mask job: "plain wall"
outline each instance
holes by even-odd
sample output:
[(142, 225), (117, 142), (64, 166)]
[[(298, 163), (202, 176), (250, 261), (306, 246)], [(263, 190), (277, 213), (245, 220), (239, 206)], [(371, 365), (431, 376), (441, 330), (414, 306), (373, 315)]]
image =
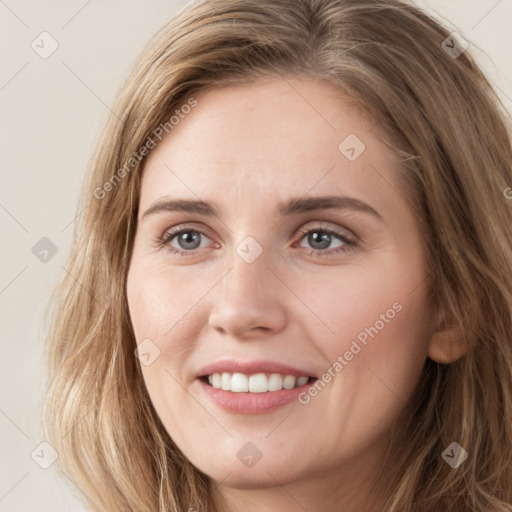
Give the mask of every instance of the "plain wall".
[[(115, 96), (136, 56), (153, 33), (184, 5), (184, 1), (87, 0), (28, 2), (5, 0), (0, 3), (0, 36), (1, 40), (0, 101), (2, 172), (0, 194), (0, 222), (2, 230), (0, 287), (0, 308), (2, 332), (0, 365), (1, 379), (0, 404), (0, 511), (85, 511), (76, 496), (80, 493), (58, 478), (55, 464), (44, 470), (33, 459), (48, 457), (40, 429), (40, 406), (44, 372), (42, 362), (42, 316), (51, 290), (66, 265), (71, 243), (80, 188), (95, 142)], [(470, 47), (494, 85), (507, 109), (512, 113), (512, 62), (509, 54), (512, 43), (512, 0), (429, 0), (418, 3), (446, 18), (470, 43)], [(39, 33), (48, 31), (60, 46), (49, 58), (43, 59), (31, 47), (32, 40), (48, 50), (50, 42), (40, 43)], [(49, 252), (45, 262), (35, 255), (46, 248)], [(48, 238), (57, 251), (53, 256), (47, 241), (39, 241), (44, 237)], [(473, 50), (475, 44), (484, 51)]]

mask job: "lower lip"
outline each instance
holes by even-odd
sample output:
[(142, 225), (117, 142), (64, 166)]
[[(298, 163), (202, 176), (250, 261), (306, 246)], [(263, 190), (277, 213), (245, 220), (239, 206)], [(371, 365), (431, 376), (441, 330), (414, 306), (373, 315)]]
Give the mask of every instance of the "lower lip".
[(300, 393), (305, 391), (313, 384), (315, 380), (311, 380), (307, 383), (301, 386), (288, 390), (284, 389), (279, 391), (259, 393), (237, 392), (226, 391), (212, 387), (201, 379), (196, 379), (203, 390), (211, 401), (225, 410), (241, 414), (264, 414), (275, 410), (285, 405), (294, 401)]

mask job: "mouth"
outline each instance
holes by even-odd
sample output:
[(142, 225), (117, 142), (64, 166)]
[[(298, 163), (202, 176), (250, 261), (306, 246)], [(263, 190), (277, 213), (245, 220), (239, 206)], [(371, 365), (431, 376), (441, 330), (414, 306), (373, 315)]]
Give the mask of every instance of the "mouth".
[(199, 385), (200, 392), (217, 406), (231, 413), (242, 414), (265, 414), (292, 403), (314, 383), (319, 379), (308, 370), (290, 366), (281, 362), (269, 360), (245, 360), (224, 359), (210, 364), (197, 371), (195, 380)]
[(282, 373), (258, 373), (248, 374), (236, 372), (216, 372), (214, 373), (200, 376), (199, 379), (209, 386), (216, 389), (233, 393), (252, 393), (256, 394), (263, 393), (271, 393), (298, 388), (313, 383), (317, 377), (303, 375), (299, 376)]
[(196, 378), (202, 393), (217, 406), (230, 413), (249, 415), (258, 415), (271, 413), (277, 409), (297, 401), (298, 397), (311, 385), (318, 379), (311, 376), (274, 373), (253, 373), (249, 374), (225, 372), (217, 372), (203, 375)]

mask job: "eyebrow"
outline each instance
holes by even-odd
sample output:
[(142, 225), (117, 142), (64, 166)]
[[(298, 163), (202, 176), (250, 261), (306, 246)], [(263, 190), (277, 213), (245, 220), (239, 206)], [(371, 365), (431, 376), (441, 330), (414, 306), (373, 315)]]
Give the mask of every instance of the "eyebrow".
[[(340, 210), (351, 210), (370, 214), (381, 221), (384, 220), (381, 214), (368, 204), (358, 199), (346, 196), (320, 196), (322, 197), (294, 198), (279, 204), (278, 211), (281, 216), (286, 216), (292, 214), (297, 214), (309, 211), (342, 209)], [(177, 199), (173, 200), (169, 199), (162, 199), (155, 202), (146, 210), (142, 217), (143, 219), (148, 216), (159, 213), (173, 211), (177, 211), (189, 213), (194, 213), (205, 216), (218, 216), (218, 212), (212, 203), (198, 200)]]

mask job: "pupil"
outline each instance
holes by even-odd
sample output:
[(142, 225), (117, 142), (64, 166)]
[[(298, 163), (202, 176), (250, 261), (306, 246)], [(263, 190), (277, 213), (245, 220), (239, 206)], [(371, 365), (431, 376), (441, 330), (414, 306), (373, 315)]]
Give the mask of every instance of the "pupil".
[[(321, 232), (312, 232), (308, 237), (308, 242), (315, 248), (319, 249), (323, 249), (327, 248), (330, 244), (331, 239), (331, 235), (329, 233)], [(321, 246), (314, 247), (318, 242)]]
[(191, 231), (183, 232), (179, 237), (179, 242), (181, 247), (185, 249), (194, 249), (198, 247), (199, 233)]

